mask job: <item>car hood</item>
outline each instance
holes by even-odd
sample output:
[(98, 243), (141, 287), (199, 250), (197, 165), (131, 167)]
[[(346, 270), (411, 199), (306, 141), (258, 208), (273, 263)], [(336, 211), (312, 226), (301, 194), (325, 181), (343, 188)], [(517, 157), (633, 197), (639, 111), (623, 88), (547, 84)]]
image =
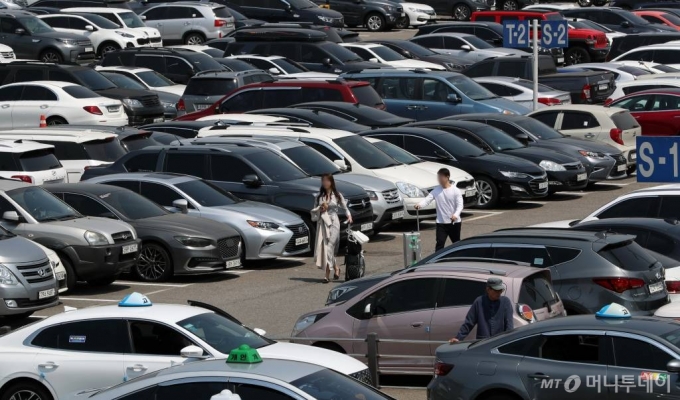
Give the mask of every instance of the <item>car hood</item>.
[(256, 349), (263, 359), (273, 359), (290, 360), (309, 363), (326, 367), (347, 375), (353, 374), (366, 369), (366, 365), (355, 359), (344, 354), (334, 351), (306, 345), (291, 343), (277, 342), (277, 343)]
[(574, 163), (579, 161), (575, 158), (549, 149), (533, 147), (527, 147), (516, 149), (503, 151), (503, 153), (512, 155), (526, 159), (537, 164), (544, 160), (555, 162), (559, 164)]
[(524, 173), (536, 176), (542, 176), (546, 173), (544, 170), (534, 163), (512, 155), (495, 153), (493, 154), (487, 154), (471, 159), (485, 164), (487, 168), (493, 167), (495, 169), (500, 169)]
[(396, 166), (373, 170), (377, 176), (392, 182), (404, 182), (416, 185), (421, 188), (429, 188), (438, 185), (436, 174), (423, 174), (422, 170), (408, 165), (399, 165)]
[[(320, 177), (309, 177), (290, 181), (277, 182), (278, 186), (283, 189), (287, 189), (307, 191), (314, 195), (318, 194), (321, 183)], [(365, 190), (356, 185), (345, 182), (338, 182), (336, 186), (339, 192), (345, 197), (366, 196)]]
[(335, 180), (338, 181), (347, 182), (361, 187), (366, 190), (378, 191), (382, 191), (396, 189), (396, 186), (391, 182), (371, 175), (348, 173), (342, 173), (334, 175)]
[(178, 85), (174, 85), (162, 87), (155, 88), (151, 89), (157, 92), (161, 92), (170, 93), (181, 97), (184, 93), (186, 86), (187, 85), (183, 85), (179, 84)]
[(501, 112), (505, 110), (521, 115), (525, 115), (531, 111), (530, 109), (519, 104), (501, 97), (483, 100), (477, 100), (481, 103), (494, 108)]
[(31, 241), (20, 236), (16, 236), (1, 240), (0, 243), (3, 247), (2, 255), (0, 253), (0, 263), (24, 263), (37, 261), (46, 259), (46, 255), (38, 245)]
[(415, 69), (416, 68), (434, 70), (446, 70), (443, 66), (429, 62), (425, 61), (410, 59), (405, 60), (391, 61), (387, 63), (387, 64), (397, 68)]
[(159, 37), (161, 36), (159, 30), (155, 28), (149, 27), (141, 27), (139, 28), (127, 28), (130, 29), (135, 30), (139, 32), (140, 31), (152, 38), (155, 37)]
[(30, 36), (33, 38), (38, 38), (42, 37), (56, 39), (66, 39), (81, 40), (85, 40), (90, 41), (90, 39), (80, 34), (73, 33), (67, 32), (61, 32), (56, 30), (52, 32), (44, 32), (37, 35)]
[(577, 138), (569, 137), (565, 138), (561, 138), (548, 140), (542, 140), (542, 142), (555, 142), (560, 144), (578, 147), (580, 151), (581, 150), (594, 151), (601, 152), (607, 154), (618, 154), (622, 152), (615, 147), (603, 142)]
[(465, 171), (461, 169), (447, 165), (428, 161), (424, 161), (419, 163), (410, 165), (411, 166), (428, 172), (436, 175), (438, 171), (442, 168), (447, 168), (450, 173), (450, 179), (455, 182), (463, 180), (470, 180), (474, 178)]
[(107, 218), (93, 217), (83, 217), (69, 220), (46, 222), (40, 223), (43, 224), (72, 227), (86, 230), (90, 230), (108, 235), (124, 231), (134, 231), (134, 229), (127, 223)]
[(303, 223), (298, 215), (292, 212), (277, 206), (259, 202), (247, 201), (242, 201), (231, 205), (215, 207), (210, 208), (218, 208), (232, 211), (237, 213), (236, 218), (240, 217), (259, 221), (272, 222), (285, 225), (291, 225)]
[[(179, 235), (204, 237), (210, 239), (217, 239), (238, 234), (236, 231), (224, 224), (207, 219), (177, 213), (148, 218), (132, 221), (131, 225), (137, 229), (140, 236), (151, 234), (155, 231), (170, 231)], [(146, 230), (150, 230), (147, 234)]]

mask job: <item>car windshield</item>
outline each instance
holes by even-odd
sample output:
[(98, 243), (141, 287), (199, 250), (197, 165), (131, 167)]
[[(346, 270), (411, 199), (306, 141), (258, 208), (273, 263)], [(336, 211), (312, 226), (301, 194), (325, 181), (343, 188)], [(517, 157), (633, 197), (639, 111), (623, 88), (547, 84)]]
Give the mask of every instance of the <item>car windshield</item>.
[(20, 155), (19, 160), (22, 170), (29, 172), (50, 170), (63, 167), (54, 154), (54, 150), (50, 148), (51, 149), (45, 149), (26, 152)]
[(219, 49), (214, 48), (210, 48), (208, 49), (204, 49), (200, 51), (210, 56), (215, 58), (219, 58), (223, 57), (224, 53), (224, 51)]
[(320, 176), (326, 174), (336, 174), (341, 172), (337, 166), (322, 154), (310, 147), (306, 146), (298, 146), (293, 148), (283, 149), (281, 152), (289, 158), (306, 173), (312, 176)]
[(79, 80), (82, 85), (85, 86), (94, 91), (112, 89), (116, 88), (116, 85), (100, 73), (94, 70), (83, 68), (85, 69), (75, 69), (71, 71), (75, 77)]
[(223, 354), (228, 354), (234, 349), (244, 344), (256, 349), (270, 345), (272, 342), (262, 337), (244, 326), (216, 313), (209, 312), (197, 315), (177, 322), (178, 326), (194, 335), (198, 337), (212, 347)]
[(472, 46), (477, 49), (487, 49), (494, 48), (494, 46), (493, 46), (484, 40), (481, 39), (475, 36), (470, 35), (462, 37), (462, 41), (463, 40), (467, 42)]
[(131, 89), (146, 90), (146, 87), (145, 87), (137, 81), (134, 80), (126, 76), (116, 72), (107, 72), (103, 71), (101, 74), (115, 84), (117, 87), (125, 89)]
[(676, 72), (680, 71), (676, 68), (661, 64), (657, 64), (659, 65), (655, 65), (653, 68), (662, 72)]
[(87, 88), (82, 86), (76, 85), (71, 86), (66, 86), (62, 88), (66, 93), (73, 97), (77, 99), (96, 98), (100, 97), (98, 94)]
[(393, 61), (399, 61), (407, 59), (400, 54), (393, 50), (387, 47), (383, 46), (371, 47), (371, 50), (379, 57), (388, 62)]
[(117, 14), (123, 22), (126, 27), (131, 28), (145, 28), (146, 26), (139, 16), (133, 12), (122, 12)]
[(217, 207), (231, 205), (242, 201), (230, 193), (225, 191), (210, 183), (202, 180), (192, 180), (182, 183), (176, 184), (176, 187), (196, 202), (205, 207)]
[(320, 44), (320, 48), (324, 50), (342, 62), (362, 61), (364, 60), (351, 51), (335, 43), (328, 42)]
[(504, 133), (500, 130), (492, 127), (485, 127), (475, 131), (475, 132), (481, 139), (491, 147), (494, 152), (502, 152), (502, 151), (519, 149), (525, 147), (522, 143)]
[(308, 394), (315, 399), (320, 400), (387, 400), (392, 398), (350, 377), (330, 369), (323, 369), (316, 372), (293, 381), (290, 384)]
[(318, 8), (319, 6), (311, 1), (309, 0), (287, 0), (291, 7), (295, 9), (305, 9)]
[(236, 21), (241, 21), (246, 20), (249, 18), (237, 11), (232, 8), (228, 8), (228, 10), (232, 16), (233, 16)]
[(488, 90), (471, 79), (466, 76), (461, 75), (457, 75), (448, 78), (447, 80), (458, 90), (464, 94), (468, 97), (473, 100), (484, 100), (496, 98), (498, 97)]
[(437, 53), (425, 47), (410, 41), (400, 41), (396, 46), (418, 57), (424, 57), (436, 55), (439, 53)]
[(310, 71), (305, 67), (292, 60), (284, 58), (274, 59), (271, 60), (275, 65), (288, 74), (307, 72)]
[(370, 169), (379, 169), (399, 165), (397, 161), (369, 142), (364, 137), (353, 135), (332, 140), (358, 163), (365, 168)]
[(535, 119), (528, 117), (520, 120), (515, 121), (515, 123), (525, 130), (529, 132), (540, 140), (548, 140), (553, 139), (564, 138), (565, 136), (559, 132), (539, 121)]
[(414, 155), (391, 143), (382, 140), (377, 142), (373, 142), (374, 145), (387, 154), (396, 160), (404, 164), (410, 165), (420, 163), (423, 161)]
[(44, 222), (66, 220), (82, 217), (79, 213), (53, 195), (41, 188), (36, 186), (30, 186), (11, 190), (7, 192), (10, 198), (19, 205), (22, 209), (28, 213), (38, 222)]
[(45, 33), (54, 32), (56, 31), (39, 18), (30, 16), (24, 17), (18, 17), (17, 20), (24, 26), (28, 33), (35, 35)]
[(184, 96), (190, 95), (197, 96), (223, 96), (230, 92), (238, 87), (238, 83), (236, 78), (220, 79), (222, 78), (206, 78), (201, 77), (190, 79), (190, 80), (184, 92)]
[(105, 29), (118, 29), (122, 27), (101, 16), (93, 14), (83, 14), (83, 16), (93, 24), (100, 28)]
[(83, 143), (85, 149), (90, 159), (95, 160), (109, 162), (114, 162), (127, 153), (127, 152), (121, 144), (115, 137), (112, 137), (107, 139), (87, 141)]
[(109, 205), (129, 220), (137, 220), (162, 216), (169, 213), (152, 201), (134, 192), (127, 190), (116, 190), (111, 192), (102, 194), (97, 197)]
[(242, 60), (225, 58), (222, 58), (220, 62), (222, 66), (223, 64), (229, 71), (236, 72), (254, 70), (259, 69), (252, 65)]
[(480, 157), (488, 154), (476, 146), (452, 134), (446, 133), (437, 136), (436, 139), (438, 144), (455, 157)]
[(172, 86), (176, 84), (164, 76), (155, 71), (145, 71), (143, 72), (136, 73), (136, 76), (140, 79), (147, 85), (152, 88), (159, 87), (163, 87)]
[(650, 24), (649, 22), (640, 16), (627, 11), (619, 14), (622, 17), (626, 19), (630, 22), (634, 24), (641, 25), (646, 25)]
[(278, 182), (289, 181), (308, 177), (308, 175), (292, 163), (280, 156), (268, 150), (262, 150), (264, 151), (248, 154), (244, 157), (254, 164), (258, 168), (273, 182)]

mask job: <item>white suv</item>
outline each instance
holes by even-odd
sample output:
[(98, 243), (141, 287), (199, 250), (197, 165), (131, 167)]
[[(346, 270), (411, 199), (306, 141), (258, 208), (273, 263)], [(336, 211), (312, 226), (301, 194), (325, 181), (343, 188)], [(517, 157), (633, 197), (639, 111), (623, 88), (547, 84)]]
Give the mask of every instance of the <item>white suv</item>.
[(66, 171), (55, 155), (53, 146), (30, 141), (18, 140), (0, 140), (0, 178), (16, 179), (28, 183), (38, 185), (50, 183), (61, 183), (65, 181), (66, 177)]
[(680, 68), (680, 47), (677, 43), (673, 44), (663, 43), (665, 44), (659, 44), (637, 47), (617, 57), (610, 61), (634, 61), (638, 62), (640, 61), (657, 63), (676, 68)]
[(388, 65), (392, 67), (403, 69), (447, 70), (441, 65), (419, 60), (407, 58), (390, 48), (381, 44), (356, 42), (350, 43), (340, 43), (340, 46), (344, 47), (355, 53), (365, 61), (375, 62)]
[(146, 26), (142, 19), (135, 13), (129, 9), (119, 8), (102, 8), (95, 7), (91, 8), (81, 7), (70, 8), (62, 9), (61, 12), (71, 14), (93, 14), (101, 16), (118, 25), (122, 28), (127, 28), (132, 29), (148, 37), (150, 47), (162, 47), (163, 43), (159, 29)]

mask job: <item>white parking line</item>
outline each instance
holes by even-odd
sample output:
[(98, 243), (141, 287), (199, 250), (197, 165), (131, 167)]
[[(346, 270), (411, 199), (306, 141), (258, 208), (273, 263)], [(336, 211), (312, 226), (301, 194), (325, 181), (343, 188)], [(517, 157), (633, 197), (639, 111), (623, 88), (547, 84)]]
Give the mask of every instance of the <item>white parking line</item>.
[(254, 271), (252, 270), (236, 270), (232, 271), (224, 271), (227, 273), (238, 275), (243, 275)]
[(170, 287), (181, 288), (193, 285), (192, 283), (186, 284), (169, 284), (153, 283), (149, 283), (130, 281), (125, 281), (117, 280), (116, 283), (132, 285), (139, 286), (147, 286), (166, 287)]
[(298, 262), (307, 260), (305, 258), (297, 257), (279, 257), (275, 259), (278, 261), (293, 261)]
[(606, 182), (600, 182), (602, 183), (598, 183), (597, 186), (613, 186), (624, 187), (629, 185), (633, 183), (633, 182), (624, 183)]
[(521, 203), (526, 204), (533, 204), (544, 205), (548, 204), (548, 202), (542, 201), (526, 201), (522, 200)]
[(167, 289), (162, 289), (147, 293), (143, 294), (147, 296), (148, 296), (159, 293), (167, 291), (173, 289), (171, 288), (165, 288)]
[(121, 299), (114, 300), (104, 299), (84, 298), (72, 297), (68, 297), (60, 296), (60, 300), (84, 301), (103, 302), (119, 302), (120, 300)]
[(478, 214), (484, 214), (475, 217), (462, 219), (464, 223), (465, 223), (485, 218), (491, 217), (505, 213), (502, 211), (478, 211), (474, 210), (476, 211), (466, 211), (466, 212)]

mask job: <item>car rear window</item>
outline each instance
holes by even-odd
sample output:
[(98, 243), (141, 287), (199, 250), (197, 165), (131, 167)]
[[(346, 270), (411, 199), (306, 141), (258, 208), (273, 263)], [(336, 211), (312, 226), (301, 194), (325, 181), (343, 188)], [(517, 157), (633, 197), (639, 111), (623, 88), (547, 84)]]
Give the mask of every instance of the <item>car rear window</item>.
[(54, 154), (53, 148), (40, 150), (30, 151), (22, 154), (19, 159), (22, 170), (27, 172), (48, 170), (60, 168), (61, 164)]
[(188, 84), (183, 95), (213, 96), (219, 95), (222, 96), (237, 88), (238, 84), (236, 79), (191, 79)]
[(218, 8), (214, 8), (213, 11), (214, 12), (216, 17), (221, 18), (228, 18), (232, 17), (231, 13), (229, 11), (226, 7), (216, 7)]
[(352, 88), (352, 91), (355, 96), (360, 104), (366, 105), (372, 107), (384, 105), (382, 98), (380, 96), (371, 85), (366, 85), (362, 86), (356, 86)]
[(640, 126), (632, 115), (627, 111), (623, 111), (618, 113), (611, 115), (612, 120), (618, 129), (625, 130), (639, 128)]
[(524, 279), (521, 286), (518, 302), (521, 304), (525, 304), (534, 310), (538, 309), (545, 308), (558, 302), (559, 298), (555, 292), (551, 282), (550, 274), (547, 270), (542, 272), (536, 273)]
[(62, 89), (68, 94), (75, 98), (79, 99), (92, 98), (100, 97), (98, 94), (87, 88), (82, 86), (77, 86), (67, 86)]
[(598, 253), (599, 255), (620, 268), (629, 271), (647, 271), (657, 263), (656, 259), (650, 255), (640, 246), (631, 239), (630, 241), (625, 241), (606, 247)]
[(98, 140), (94, 140), (83, 143), (85, 149), (89, 157), (88, 159), (109, 162), (113, 162), (115, 161), (127, 153), (119, 141), (118, 141), (113, 138)]
[(544, 14), (547, 20), (564, 20), (564, 18), (561, 14), (557, 13), (548, 13)]

